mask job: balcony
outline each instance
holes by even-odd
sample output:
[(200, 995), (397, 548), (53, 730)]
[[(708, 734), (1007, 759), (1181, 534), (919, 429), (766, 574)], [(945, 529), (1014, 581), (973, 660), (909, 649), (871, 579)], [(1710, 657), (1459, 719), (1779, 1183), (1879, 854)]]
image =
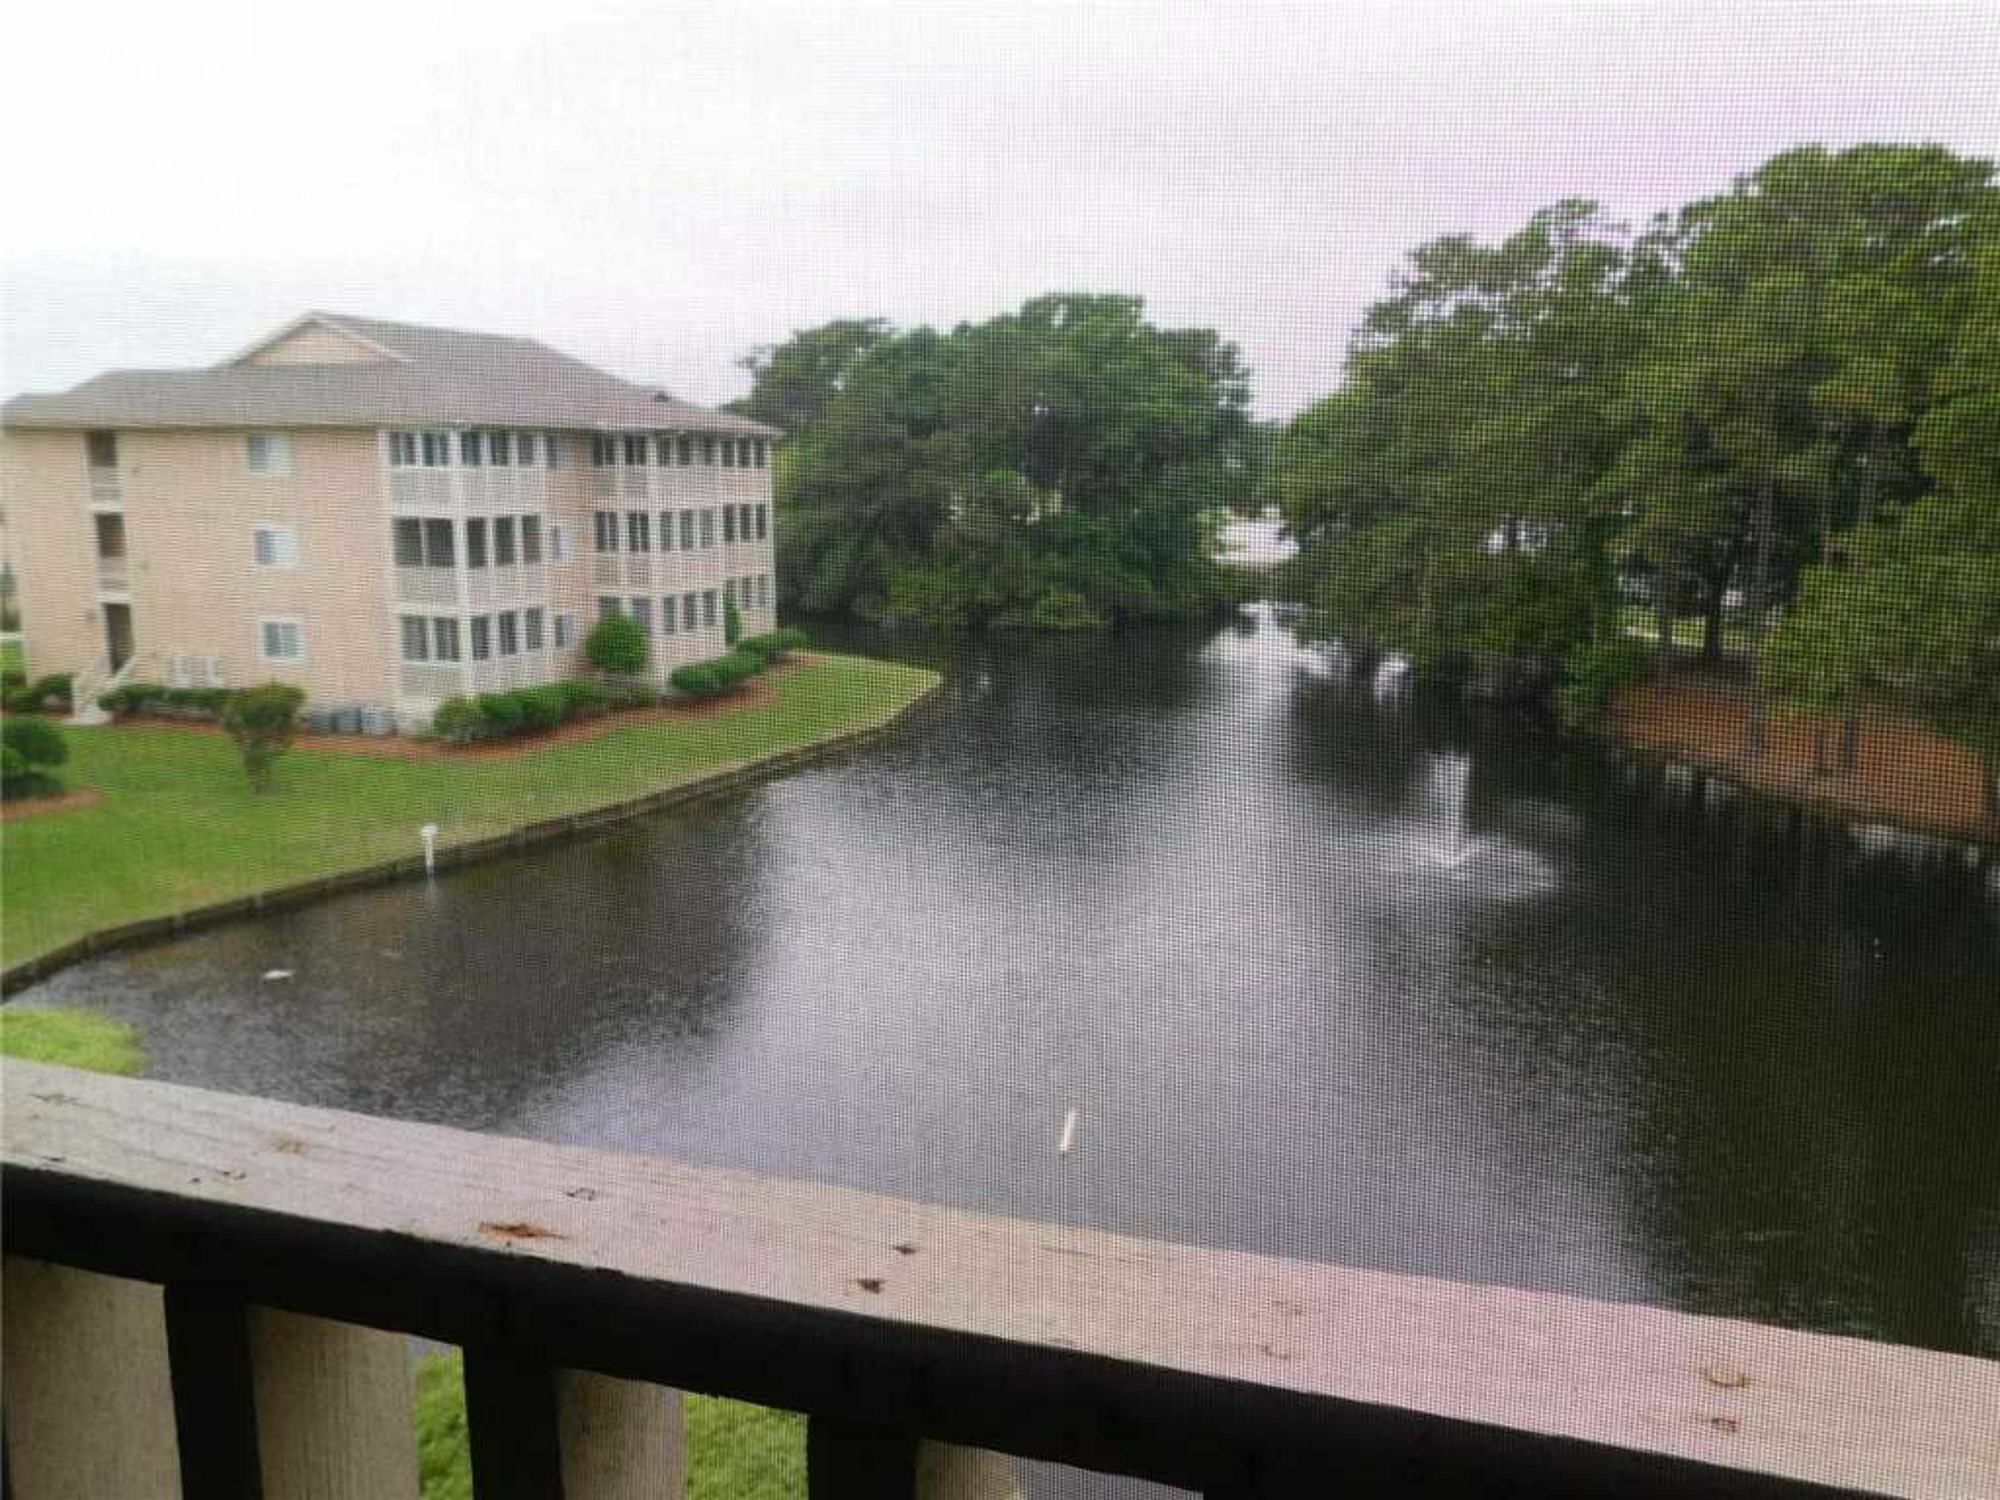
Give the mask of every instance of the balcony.
[(1993, 1494), (2000, 1363), (1626, 1305), (1214, 1251), (992, 1217), (828, 1187), (8, 1062), (3, 1082), (7, 1440), (12, 1495), (256, 1495), (413, 1496), (406, 1332), (464, 1346), (475, 1487), (481, 1497), (679, 1495), (677, 1387), (808, 1412), (809, 1485), (814, 1498), (992, 1494), (1007, 1487), (1006, 1465), (966, 1447), (1142, 1476), (1216, 1495), (1811, 1495), (1833, 1489), (1926, 1498)]
[(129, 570), (127, 557), (121, 554), (116, 556), (98, 556), (96, 560), (96, 570), (97, 586), (100, 592), (123, 593), (129, 590)]

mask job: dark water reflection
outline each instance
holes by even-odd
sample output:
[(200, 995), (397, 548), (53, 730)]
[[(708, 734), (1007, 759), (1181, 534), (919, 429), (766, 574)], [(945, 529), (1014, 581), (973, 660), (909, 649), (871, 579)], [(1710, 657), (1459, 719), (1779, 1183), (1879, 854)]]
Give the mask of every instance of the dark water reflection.
[[(737, 1165), (1039, 1218), (1318, 1259), (1648, 1302), (1990, 1355), (2000, 1351), (2000, 901), (1959, 850), (1910, 851), (1435, 704), (1380, 702), (1259, 622), (1203, 637), (971, 647), (950, 658), (948, 694), (887, 748), (595, 841), (317, 908), (68, 972), (31, 999), (96, 1007), (140, 1023), (162, 1077), (325, 1104)], [(1059, 1159), (1056, 1134), (1067, 1108), (1082, 1110), (1078, 1151)]]

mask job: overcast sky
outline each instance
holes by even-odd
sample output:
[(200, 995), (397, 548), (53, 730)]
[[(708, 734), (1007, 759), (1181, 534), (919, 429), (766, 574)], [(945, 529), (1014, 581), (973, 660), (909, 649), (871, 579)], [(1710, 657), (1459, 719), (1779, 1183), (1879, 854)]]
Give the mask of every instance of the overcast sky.
[(1283, 416), (1336, 384), (1346, 337), (1405, 249), (1444, 232), (1499, 233), (1560, 196), (1592, 196), (1632, 219), (1716, 189), (1775, 151), (1802, 141), (1923, 140), (2000, 156), (2000, 5), (1786, 3), (1223, 5), (777, 4), (290, 4), (286, 3), (18, 6), (6, 24), (5, 185), (0, 191), (0, 391), (63, 388), (104, 368), (211, 363), (308, 307), (525, 334), (701, 402), (742, 392), (741, 354), (838, 315), (883, 315), (900, 324), (981, 319), (1050, 289), (1141, 293), (1160, 322), (1212, 325), (1243, 347), (1265, 415)]

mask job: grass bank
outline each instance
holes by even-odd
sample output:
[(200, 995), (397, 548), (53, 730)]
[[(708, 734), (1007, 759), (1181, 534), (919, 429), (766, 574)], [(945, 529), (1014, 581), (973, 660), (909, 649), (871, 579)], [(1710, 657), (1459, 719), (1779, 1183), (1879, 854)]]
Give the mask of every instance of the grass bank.
[(436, 823), (445, 846), (628, 800), (886, 722), (934, 686), (936, 675), (920, 668), (853, 657), (815, 655), (768, 681), (771, 691), (737, 708), (619, 727), (599, 737), (512, 757), (412, 759), (323, 749), (296, 749), (279, 761), (274, 791), (253, 794), (231, 743), (221, 736), (168, 727), (113, 727), (69, 731), (70, 760), (61, 773), (69, 787), (101, 792), (101, 802), (59, 815), (10, 823), (0, 844), (0, 882), (6, 893), (0, 943), (7, 965), (20, 963), (94, 931), (412, 855), (422, 823)]
[(0, 1007), (0, 1055), (132, 1077), (144, 1072), (148, 1061), (135, 1027), (88, 1011)]

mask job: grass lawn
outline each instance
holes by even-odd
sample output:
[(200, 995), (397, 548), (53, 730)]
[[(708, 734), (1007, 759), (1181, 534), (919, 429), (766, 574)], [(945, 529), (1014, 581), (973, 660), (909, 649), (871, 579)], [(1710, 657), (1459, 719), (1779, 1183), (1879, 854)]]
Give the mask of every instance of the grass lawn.
[(91, 931), (419, 852), (418, 827), (438, 823), (441, 845), (496, 834), (518, 825), (611, 803), (887, 720), (930, 687), (936, 676), (921, 668), (851, 657), (818, 655), (768, 680), (775, 696), (732, 711), (620, 728), (597, 738), (506, 759), (416, 760), (356, 753), (295, 750), (280, 759), (272, 792), (252, 793), (232, 744), (223, 736), (160, 726), (67, 730), (71, 759), (60, 771), (68, 787), (100, 789), (105, 799), (92, 807), (8, 824), (0, 838), (0, 882), (6, 893), (0, 940), (6, 963), (17, 963)]
[(143, 1072), (148, 1062), (136, 1029), (128, 1024), (86, 1011), (35, 1009), (9, 1006), (0, 1008), (0, 1055), (129, 1076)]
[(18, 673), (25, 673), (25, 656), (23, 644), (20, 640), (0, 641), (0, 671)]
[[(689, 1500), (802, 1500), (805, 1495), (805, 1424), (803, 1416), (707, 1396), (687, 1395), (685, 1401), (689, 1466), (687, 1493)], [(418, 1364), (416, 1414), (422, 1500), (472, 1500), (464, 1400), (462, 1355), (455, 1351), (427, 1356)]]

